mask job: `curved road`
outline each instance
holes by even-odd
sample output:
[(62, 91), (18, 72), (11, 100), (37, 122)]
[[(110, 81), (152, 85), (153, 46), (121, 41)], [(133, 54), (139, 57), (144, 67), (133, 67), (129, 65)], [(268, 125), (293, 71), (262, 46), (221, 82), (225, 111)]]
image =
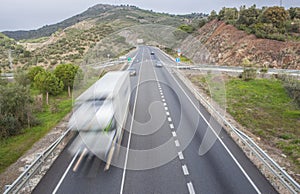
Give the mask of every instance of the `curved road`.
[[(166, 65), (174, 63), (162, 52), (153, 47), (140, 46), (135, 54), (132, 66), (136, 68), (137, 75), (131, 77), (132, 93), (130, 103), (130, 113), (127, 119), (125, 130), (119, 153), (113, 160), (113, 164), (108, 171), (103, 171), (105, 163), (87, 151), (85, 155), (82, 154), (84, 147), (77, 142), (83, 141), (78, 136), (66, 147), (32, 193), (44, 193), (122, 193), (126, 194), (155, 193), (168, 193), (172, 194), (197, 193), (277, 193), (258, 170), (247, 158), (240, 149), (223, 130), (218, 134), (214, 129), (220, 127), (210, 116), (189, 91), (172, 72)], [(211, 148), (204, 155), (199, 155), (199, 148), (201, 144), (208, 147), (207, 141), (203, 140), (204, 136), (212, 139), (213, 143)], [(160, 68), (155, 66), (157, 60), (161, 61), (165, 66)], [(150, 51), (155, 52), (153, 56)]]

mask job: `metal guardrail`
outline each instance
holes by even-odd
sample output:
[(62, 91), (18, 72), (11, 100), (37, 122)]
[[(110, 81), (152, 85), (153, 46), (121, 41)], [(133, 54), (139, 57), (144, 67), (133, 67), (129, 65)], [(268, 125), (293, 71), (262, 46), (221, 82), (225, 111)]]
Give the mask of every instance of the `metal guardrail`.
[(12, 194), (20, 192), (21, 190), (37, 172), (41, 167), (47, 159), (53, 152), (61, 143), (64, 139), (69, 133), (71, 129), (69, 128), (64, 132), (62, 136), (61, 136), (54, 142), (42, 153), (37, 157), (34, 161), (11, 185), (7, 185), (4, 194)]
[(93, 64), (89, 64), (85, 66), (96, 68), (102, 68), (109, 67), (114, 65), (124, 63), (128, 61), (120, 60), (116, 60), (118, 61), (112, 61), (104, 63), (100, 62), (95, 63)]
[[(206, 71), (213, 71), (228, 72), (237, 73), (241, 73), (245, 70), (244, 69), (243, 67), (235, 66), (226, 66), (208, 65), (187, 65), (180, 63), (177, 65), (172, 67), (179, 69), (201, 70)], [(286, 74), (292, 76), (300, 76), (300, 70), (282, 69), (272, 69), (270, 68), (265, 74), (273, 75), (280, 74)], [(258, 70), (260, 69), (257, 69), (257, 73), (262, 73)]]
[[(278, 181), (282, 184), (282, 185), (287, 191), (291, 193), (296, 194), (300, 193), (300, 185), (281, 167), (265, 152), (248, 136), (246, 134), (239, 130), (228, 122), (205, 98), (194, 88), (192, 83), (179, 72), (174, 68), (177, 75), (195, 96), (198, 96), (199, 100), (217, 116), (223, 123), (228, 126), (232, 137), (233, 133), (238, 137), (238, 141), (243, 144), (249, 149), (248, 156), (251, 159), (254, 155), (258, 159), (265, 168), (261, 167), (265, 170), (268, 169), (270, 173), (276, 176), (270, 181), (273, 186), (280, 192), (283, 188), (278, 185)], [(267, 174), (263, 172), (267, 179), (272, 179), (268, 176), (265, 175)], [(275, 179), (279, 180), (274, 182)]]

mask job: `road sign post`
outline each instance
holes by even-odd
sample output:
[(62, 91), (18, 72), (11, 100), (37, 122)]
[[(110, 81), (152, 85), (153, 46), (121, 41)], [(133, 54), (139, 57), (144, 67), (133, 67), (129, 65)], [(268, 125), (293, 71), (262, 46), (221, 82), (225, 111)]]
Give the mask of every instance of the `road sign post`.
[(178, 65), (180, 61), (180, 60), (179, 56), (177, 59), (176, 57), (176, 65), (178, 69)]

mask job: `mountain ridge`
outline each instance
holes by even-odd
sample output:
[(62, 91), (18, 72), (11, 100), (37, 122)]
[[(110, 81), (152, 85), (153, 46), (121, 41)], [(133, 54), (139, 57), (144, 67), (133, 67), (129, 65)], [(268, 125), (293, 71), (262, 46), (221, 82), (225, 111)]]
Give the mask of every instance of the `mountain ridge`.
[(2, 33), (9, 37), (14, 39), (18, 41), (18, 40), (27, 39), (35, 39), (47, 36), (49, 36), (59, 30), (64, 30), (64, 29), (84, 20), (88, 19), (92, 19), (98, 17), (99, 15), (100, 14), (105, 12), (114, 8), (120, 7), (122, 6), (117, 6), (105, 4), (98, 4), (89, 8), (85, 11), (81, 13), (66, 19), (62, 21), (55, 24), (46, 25), (40, 28), (32, 30), (27, 30), (7, 31), (3, 31)]

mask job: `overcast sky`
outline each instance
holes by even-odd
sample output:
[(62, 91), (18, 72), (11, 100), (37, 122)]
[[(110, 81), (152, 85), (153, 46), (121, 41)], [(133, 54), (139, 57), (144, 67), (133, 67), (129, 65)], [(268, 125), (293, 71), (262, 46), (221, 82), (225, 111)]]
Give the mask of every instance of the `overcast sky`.
[[(84, 11), (91, 6), (98, 4), (111, 4), (116, 5), (125, 4), (134, 5), (143, 9), (151, 10), (159, 12), (164, 12), (176, 14), (183, 14), (195, 12), (210, 13), (211, 10), (219, 10), (223, 7), (239, 7), (242, 5), (250, 6), (255, 4), (259, 7), (266, 6), (280, 5), (280, 0), (1, 0), (0, 13), (0, 31), (9, 30), (25, 30), (36, 29), (45, 25), (54, 24)], [(281, 0), (284, 7), (300, 7), (300, 0)]]

